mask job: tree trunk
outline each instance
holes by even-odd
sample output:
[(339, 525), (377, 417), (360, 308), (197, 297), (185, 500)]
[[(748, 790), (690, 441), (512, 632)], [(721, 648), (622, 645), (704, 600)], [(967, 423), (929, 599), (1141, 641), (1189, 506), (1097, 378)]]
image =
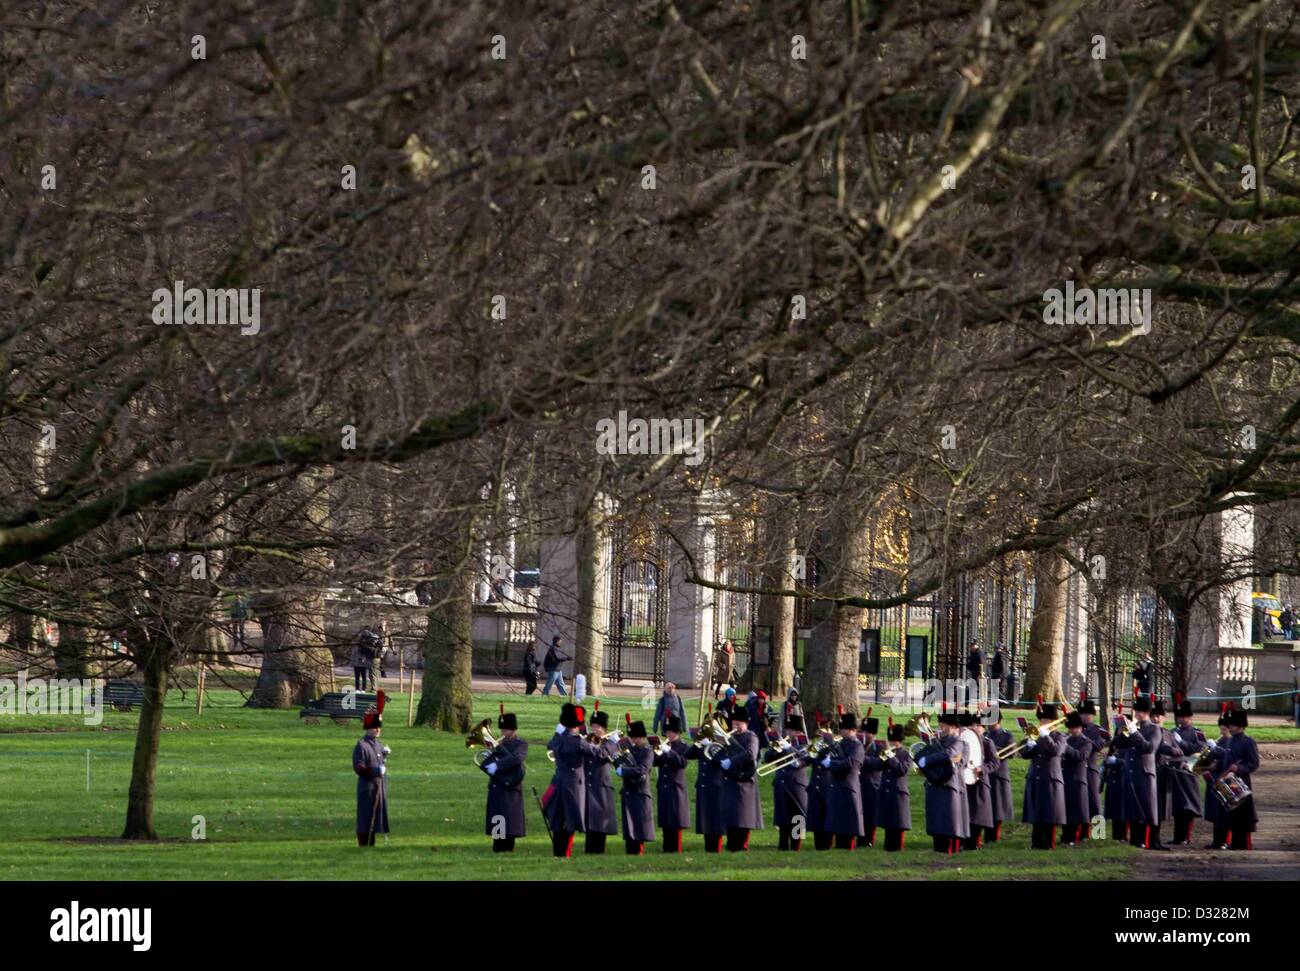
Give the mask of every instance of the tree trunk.
[(144, 699), (139, 718), (129, 791), (126, 824), (121, 838), (132, 840), (156, 840), (157, 836), (154, 829), (153, 816), (156, 770), (166, 689), (168, 651), (161, 643), (155, 643), (148, 648), (146, 656), (140, 659), (144, 678)]
[(258, 680), (246, 706), (256, 708), (289, 708), (299, 706), (325, 692), (329, 687), (333, 658), (325, 642), (322, 595), (314, 593), (305, 602), (300, 610), (295, 612), (291, 604), (279, 598), (267, 598), (257, 604), (256, 611), (263, 634), (262, 662)]
[[(816, 625), (813, 634), (813, 644), (806, 662), (803, 697), (805, 712), (819, 711), (832, 718), (841, 704), (846, 711), (858, 712), (858, 651), (864, 612), (862, 608), (836, 605), (829, 618)], [(827, 557), (829, 577), (819, 589), (834, 597), (863, 594), (870, 564), (867, 530), (867, 508), (861, 507), (847, 513), (845, 519), (835, 522)]]
[[(326, 640), (324, 594), (321, 584), (310, 579), (300, 596), (278, 594), (253, 605), (264, 634), (261, 673), (247, 706), (261, 708), (287, 708), (300, 705), (325, 692), (330, 687), (334, 660)], [(331, 468), (304, 473), (298, 481), (309, 497), (304, 506), (304, 513), (309, 523), (322, 535), (328, 534), (330, 514), (328, 483), (332, 476)], [(311, 553), (320, 576), (324, 576), (326, 557), (322, 551)]]
[(602, 672), (603, 668), (604, 626), (608, 621), (608, 612), (604, 592), (604, 585), (607, 578), (601, 568), (603, 556), (604, 536), (598, 521), (599, 511), (597, 503), (593, 502), (580, 519), (576, 537), (577, 617), (575, 651), (575, 675), (581, 673), (586, 677), (586, 691), (595, 697), (604, 693)]
[(85, 629), (61, 622), (58, 625), (58, 643), (54, 649), (54, 660), (58, 677), (83, 679), (87, 677), (87, 655)]
[(429, 612), (424, 649), (424, 669), (416, 723), (445, 731), (468, 733), (472, 726), (472, 615), (474, 578), (470, 560), (466, 559), (448, 574), (442, 574), (432, 580), (434, 603)]
[[(794, 631), (796, 604), (795, 598), (775, 595), (761, 595), (759, 602), (759, 623), (771, 626), (773, 631), (770, 673), (768, 689), (774, 700), (784, 698), (793, 684), (795, 655)], [(806, 580), (796, 579), (796, 540), (791, 517), (782, 515), (773, 527), (765, 552), (768, 566), (764, 571), (764, 586), (787, 589), (805, 585)]]
[(1025, 698), (1040, 695), (1049, 701), (1063, 696), (1060, 680), (1068, 590), (1069, 562), (1054, 551), (1037, 556), (1035, 568), (1036, 593), (1025, 676)]
[[(1162, 598), (1173, 613), (1174, 626), (1171, 665), (1171, 690), (1183, 697), (1187, 696), (1189, 679), (1188, 672), (1189, 663), (1188, 654), (1191, 620), (1192, 602), (1184, 596), (1169, 597), (1162, 594)], [(1152, 691), (1158, 693), (1158, 686), (1153, 682)]]

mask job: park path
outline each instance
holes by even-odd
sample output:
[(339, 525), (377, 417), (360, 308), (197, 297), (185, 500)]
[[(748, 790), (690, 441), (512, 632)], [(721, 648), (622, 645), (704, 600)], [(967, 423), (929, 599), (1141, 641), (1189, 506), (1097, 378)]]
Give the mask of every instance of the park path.
[(1192, 847), (1176, 847), (1170, 852), (1147, 852), (1142, 854), (1137, 874), (1143, 879), (1228, 881), (1237, 880), (1300, 880), (1300, 741), (1259, 743), (1262, 769), (1253, 775), (1259, 824), (1250, 852), (1212, 851), (1201, 849), (1211, 836), (1208, 823), (1197, 820)]

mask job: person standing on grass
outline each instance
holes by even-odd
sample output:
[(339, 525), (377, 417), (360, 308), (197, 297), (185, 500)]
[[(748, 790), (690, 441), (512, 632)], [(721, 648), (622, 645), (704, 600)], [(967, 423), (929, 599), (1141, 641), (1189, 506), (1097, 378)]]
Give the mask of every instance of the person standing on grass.
[(759, 751), (757, 738), (748, 728), (748, 715), (743, 708), (737, 708), (731, 718), (731, 744), (719, 762), (723, 775), (722, 798), (722, 811), (727, 837), (728, 852), (748, 851), (750, 830), (763, 828), (761, 805), (755, 777)]
[(735, 657), (734, 648), (730, 640), (726, 639), (714, 654), (713, 665), (713, 695), (715, 700), (719, 697), (719, 693), (726, 684), (734, 687), (734, 663)]
[(570, 858), (575, 832), (585, 832), (586, 795), (585, 790), (584, 758), (588, 745), (579, 733), (585, 722), (585, 709), (566, 702), (561, 708), (560, 721), (547, 749), (555, 753), (555, 773), (542, 801), (552, 838), (553, 856), (563, 858)]
[(585, 815), (585, 854), (604, 854), (608, 835), (617, 835), (617, 816), (614, 804), (614, 790), (611, 771), (612, 763), (619, 750), (617, 732), (608, 733), (608, 713), (596, 709), (589, 719), (588, 745), (584, 751)]
[(493, 852), (514, 852), (516, 838), (525, 836), (525, 820), (522, 785), (524, 780), (528, 743), (518, 736), (517, 715), (502, 710), (498, 719), (498, 727), (502, 737), (493, 750), (493, 758), (482, 767), (489, 777), (486, 814), (486, 834), (493, 839)]
[(551, 646), (547, 651), (543, 662), (543, 666), (546, 673), (546, 682), (542, 692), (543, 696), (549, 696), (552, 687), (556, 687), (561, 696), (567, 694), (567, 688), (565, 684), (561, 665), (572, 658), (560, 650), (561, 637), (557, 635), (552, 638)]
[(643, 855), (645, 842), (654, 842), (655, 836), (653, 816), (650, 777), (655, 758), (654, 751), (649, 747), (646, 729), (642, 721), (631, 722), (627, 733), (632, 743), (629, 764), (619, 766), (615, 772), (622, 780), (620, 802), (625, 846), (627, 855)]
[(884, 848), (886, 852), (901, 852), (904, 848), (905, 834), (911, 827), (911, 810), (908, 777), (912, 768), (912, 762), (909, 749), (904, 744), (904, 725), (893, 725), (892, 718), (887, 728), (888, 753), (885, 758), (880, 787), (877, 794), (874, 824), (885, 831)]
[(363, 717), (364, 736), (356, 743), (352, 758), (354, 772), (358, 776), (357, 791), (357, 844), (362, 847), (375, 846), (375, 835), (389, 833), (388, 806), (386, 783), (386, 760), (391, 750), (379, 741), (382, 729), (382, 711), (387, 697), (381, 691), (377, 697), (376, 705), (367, 710)]
[(663, 852), (668, 853), (682, 853), (682, 831), (690, 825), (690, 807), (685, 782), (685, 772), (689, 747), (681, 738), (682, 724), (675, 715), (670, 714), (664, 717), (663, 726), (666, 737), (655, 751), (654, 765), (658, 767), (657, 796), (658, 824), (663, 833)]
[(682, 698), (677, 693), (677, 686), (671, 682), (667, 682), (664, 687), (663, 692), (657, 704), (652, 723), (652, 731), (657, 734), (669, 716), (675, 717), (679, 725), (678, 732), (688, 731), (688, 722)]
[(380, 638), (367, 625), (363, 625), (359, 633), (352, 655), (351, 662), (354, 672), (354, 687), (356, 691), (372, 690), (374, 686), (372, 667)]

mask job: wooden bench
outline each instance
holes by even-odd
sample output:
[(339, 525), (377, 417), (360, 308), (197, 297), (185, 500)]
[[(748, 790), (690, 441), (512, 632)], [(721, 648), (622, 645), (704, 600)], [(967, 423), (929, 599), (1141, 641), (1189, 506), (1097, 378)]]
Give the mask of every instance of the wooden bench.
[(145, 697), (143, 686), (137, 682), (125, 680), (110, 680), (105, 682), (103, 698), (105, 704), (118, 711), (130, 711), (137, 705), (143, 705)]
[(376, 703), (376, 694), (360, 692), (332, 692), (324, 695), (319, 699), (308, 702), (300, 712), (300, 718), (306, 719), (306, 724), (318, 725), (321, 717), (329, 717), (335, 724), (346, 725), (349, 720), (361, 719), (368, 708)]

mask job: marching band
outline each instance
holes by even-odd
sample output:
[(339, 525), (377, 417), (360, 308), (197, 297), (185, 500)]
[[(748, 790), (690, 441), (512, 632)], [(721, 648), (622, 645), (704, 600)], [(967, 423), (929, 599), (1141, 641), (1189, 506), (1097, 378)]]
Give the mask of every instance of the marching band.
[[(1194, 728), (1190, 701), (1175, 698), (1175, 729), (1164, 728), (1165, 706), (1158, 698), (1137, 694), (1130, 717), (1118, 703), (1111, 732), (1095, 723), (1096, 706), (1085, 697), (1077, 709), (1038, 700), (1035, 725), (1020, 717), (1021, 740), (1003, 727), (1000, 708), (953, 711), (943, 704), (936, 731), (925, 712), (900, 725), (889, 719), (884, 741), (877, 738), (879, 722), (868, 710), (859, 727), (855, 713), (839, 708), (833, 721), (813, 712), (808, 733), (803, 715), (787, 711), (780, 731), (769, 727), (765, 697), (755, 706), (732, 703), (709, 712), (700, 728), (683, 737), (679, 715), (663, 716), (664, 739), (648, 735), (645, 724), (625, 714), (626, 732), (610, 732), (607, 713), (566, 703), (546, 751), (555, 771), (539, 804), (557, 857), (571, 856), (575, 834), (583, 833), (587, 853), (603, 853), (607, 837), (622, 832), (628, 855), (640, 855), (661, 829), (663, 853), (680, 853), (692, 816), (686, 780), (688, 762), (697, 761), (694, 827), (708, 853), (747, 851), (752, 831), (764, 829), (758, 785), (770, 777), (778, 850), (798, 853), (810, 831), (815, 849), (873, 847), (880, 831), (885, 852), (901, 852), (912, 823), (910, 779), (914, 770), (924, 781), (925, 828), (937, 852), (951, 855), (1003, 840), (1002, 824), (1014, 816), (1009, 764), (1016, 756), (1028, 762), (1020, 820), (1031, 828), (1031, 847), (1044, 850), (1083, 843), (1094, 835), (1094, 821), (1110, 820), (1114, 838), (1147, 849), (1167, 849), (1160, 827), (1172, 820), (1172, 843), (1190, 846), (1195, 819), (1204, 817), (1214, 828), (1209, 848), (1249, 850), (1257, 821), (1250, 776), (1259, 766), (1258, 748), (1246, 732), (1247, 714), (1224, 706), (1217, 741)], [(496, 852), (511, 852), (525, 832), (523, 786), (528, 745), (518, 734), (517, 718), (502, 707), (495, 736), (487, 719), (465, 740), (488, 779), (486, 830)], [(376, 712), (357, 751), (359, 843), (373, 844), (373, 833), (387, 831), (382, 753), (376, 741), (380, 719)], [(620, 778), (619, 811), (614, 808), (614, 777)]]

